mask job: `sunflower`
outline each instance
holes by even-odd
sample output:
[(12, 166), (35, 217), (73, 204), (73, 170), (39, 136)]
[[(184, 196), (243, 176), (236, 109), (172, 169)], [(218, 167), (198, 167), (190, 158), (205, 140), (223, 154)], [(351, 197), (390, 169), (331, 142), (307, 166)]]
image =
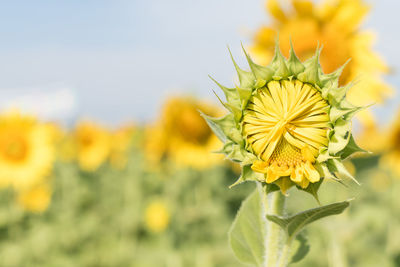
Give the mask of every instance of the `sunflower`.
[(48, 207), (50, 203), (51, 199), (52, 191), (50, 185), (46, 183), (41, 184), (33, 186), (30, 188), (19, 191), (17, 197), (17, 203), (25, 210), (32, 212), (39, 213), (45, 211)]
[(400, 115), (400, 110), (396, 117), (396, 118), (392, 124), (386, 132), (384, 138), (381, 138), (386, 141), (382, 144), (381, 148), (382, 155), (380, 161), (380, 165), (391, 170), (400, 177), (400, 119), (399, 121)]
[(153, 201), (146, 207), (145, 214), (145, 224), (147, 229), (152, 232), (155, 233), (163, 232), (167, 227), (169, 223), (170, 219), (170, 215), (168, 210), (164, 203), (160, 201)]
[(110, 156), (109, 158), (111, 166), (117, 169), (122, 169), (126, 166), (128, 159), (128, 154), (131, 147), (132, 143), (133, 134), (135, 130), (135, 127), (131, 125), (127, 125), (118, 129), (112, 134), (111, 139), (112, 139), (111, 146)]
[(198, 110), (205, 110), (214, 115), (219, 114), (219, 110), (213, 106), (188, 97), (179, 97), (169, 99), (164, 106), (162, 110), (162, 115), (156, 124), (148, 128), (146, 132), (146, 153), (148, 158), (155, 162), (159, 162), (164, 158), (170, 159), (179, 166), (190, 166), (199, 169), (203, 169), (221, 162), (220, 155), (210, 153), (218, 148), (220, 141), (212, 133), (206, 123), (200, 115)]
[[(368, 121), (366, 120), (357, 136), (358, 143), (365, 149), (375, 154), (379, 154), (383, 153), (386, 149), (387, 143), (388, 133), (379, 126), (376, 122), (372, 120)], [(358, 155), (363, 157), (371, 155), (369, 154), (360, 154)], [(370, 141), (373, 140), (373, 142)]]
[(21, 190), (32, 186), (43, 181), (51, 172), (55, 156), (54, 151), (53, 135), (51, 129), (48, 125), (40, 123), (33, 117), (27, 115), (23, 115), (18, 112), (14, 111), (0, 115), (0, 186), (13, 186), (16, 190)]
[[(280, 47), (286, 57), (288, 56), (289, 46), (289, 40), (292, 40), (297, 54), (302, 61), (311, 56), (319, 44), (324, 47), (320, 60), (324, 72), (332, 72), (350, 60), (340, 79), (340, 85), (344, 85), (353, 80), (361, 79), (348, 91), (348, 100), (359, 106), (380, 102), (391, 95), (392, 89), (382, 81), (381, 75), (389, 70), (383, 61), (371, 49), (375, 36), (370, 32), (360, 31), (360, 25), (370, 8), (361, 0), (326, 0), (318, 5), (306, 0), (291, 0), (290, 8), (284, 10), (280, 5), (278, 0), (267, 0), (267, 9), (273, 18), (270, 26), (260, 28), (254, 38), (254, 43), (250, 51), (255, 57), (256, 61), (261, 64), (266, 64), (272, 59), (275, 40), (278, 34), (281, 41)], [(373, 116), (369, 111), (362, 111), (359, 118), (363, 124), (365, 120), (369, 121)]]
[(222, 152), (234, 161), (241, 163), (242, 175), (235, 184), (248, 180), (254, 180), (277, 186), (285, 193), (293, 185), (314, 194), (317, 190), (323, 178), (340, 179), (340, 175), (353, 179), (352, 175), (345, 169), (342, 161), (354, 153), (363, 150), (356, 145), (351, 133), (351, 119), (353, 115), (362, 109), (349, 103), (345, 97), (349, 86), (338, 87), (341, 69), (329, 74), (323, 74), (319, 61), (320, 50), (310, 59), (302, 63), (291, 48), (289, 60), (280, 53), (279, 44), (276, 44), (275, 54), (271, 63), (266, 67), (255, 64), (246, 53), (251, 72), (243, 71), (234, 63), (239, 76), (240, 85), (233, 88), (228, 88), (216, 83), (224, 91), (227, 102), (223, 104), (231, 113), (221, 118), (213, 118), (207, 115), (203, 115), (216, 134), (224, 143)]
[(74, 134), (74, 138), (76, 143), (77, 151), (77, 159), (80, 166), (82, 170), (91, 172), (97, 170), (108, 158), (110, 154), (111, 148), (111, 142), (110, 133), (103, 127), (92, 122), (81, 122), (76, 128)]

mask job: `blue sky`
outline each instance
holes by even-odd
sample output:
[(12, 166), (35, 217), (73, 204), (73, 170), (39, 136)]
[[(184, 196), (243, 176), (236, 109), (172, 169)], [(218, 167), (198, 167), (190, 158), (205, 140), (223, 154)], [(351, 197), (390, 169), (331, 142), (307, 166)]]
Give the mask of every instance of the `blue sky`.
[[(269, 22), (264, 11), (264, 0), (213, 0), (191, 1), (176, 0), (128, 1), (89, 1), (26, 1), (3, 1), (0, 10), (0, 74), (0, 109), (16, 105), (35, 112), (41, 116), (66, 122), (82, 116), (113, 124), (130, 120), (144, 121), (155, 117), (162, 102), (167, 95), (185, 93), (214, 100), (211, 89), (216, 88), (206, 75), (210, 74), (223, 83), (231, 85), (235, 74), (225, 46), (229, 44), (239, 63), (244, 62), (240, 49), (240, 42), (248, 43), (251, 35), (261, 24)], [(400, 7), (400, 2), (391, 0), (371, 1), (374, 7), (364, 27), (373, 29), (379, 36), (376, 48), (395, 70), (400, 68), (400, 54), (396, 51), (400, 46), (397, 25), (400, 25), (397, 11)], [(383, 119), (389, 118), (388, 113), (394, 110), (400, 99), (397, 95), (385, 108), (375, 107), (375, 112)], [(400, 85), (400, 77), (394, 76), (386, 78), (395, 86)]]

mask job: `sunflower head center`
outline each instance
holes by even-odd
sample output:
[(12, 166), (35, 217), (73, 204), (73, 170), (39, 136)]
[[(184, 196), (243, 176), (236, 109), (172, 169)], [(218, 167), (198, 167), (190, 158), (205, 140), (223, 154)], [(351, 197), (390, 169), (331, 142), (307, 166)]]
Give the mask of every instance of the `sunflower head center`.
[(85, 134), (81, 136), (80, 135), (79, 142), (82, 147), (90, 147), (94, 142), (94, 137), (89, 134)]
[(189, 109), (191, 110), (186, 110), (182, 112), (179, 116), (178, 122), (176, 124), (177, 129), (184, 140), (193, 143), (200, 144), (205, 144), (210, 137), (212, 133), (210, 129), (207, 125), (204, 119), (202, 119), (198, 112), (194, 109)]
[(270, 159), (271, 164), (275, 163), (279, 166), (284, 166), (293, 167), (301, 163), (303, 160), (302, 154), (300, 149), (290, 144), (284, 139), (282, 139), (274, 151)]
[(3, 143), (2, 148), (3, 156), (7, 159), (11, 161), (20, 161), (24, 159), (27, 155), (28, 151), (28, 146), (25, 139), (21, 136), (9, 136)]
[(246, 137), (249, 145), (254, 153), (263, 161), (271, 163), (275, 162), (280, 165), (294, 166), (302, 161), (302, 154), (301, 152), (304, 147), (309, 147), (312, 155), (316, 156), (320, 148), (328, 144), (327, 133), (329, 125), (328, 105), (321, 95), (319, 91), (311, 85), (303, 83), (297, 80), (270, 81), (265, 88), (260, 89), (250, 98), (249, 103), (244, 113), (243, 120), (243, 133)]

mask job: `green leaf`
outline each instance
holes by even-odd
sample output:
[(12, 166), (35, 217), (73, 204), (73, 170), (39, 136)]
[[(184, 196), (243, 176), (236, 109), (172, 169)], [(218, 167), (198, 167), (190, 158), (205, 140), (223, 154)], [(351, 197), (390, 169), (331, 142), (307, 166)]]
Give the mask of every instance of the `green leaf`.
[(251, 264), (255, 266), (261, 267), (264, 260), (264, 255), (265, 247), (264, 249), (265, 225), (265, 221), (263, 217), (263, 208), (259, 191), (257, 188), (247, 199), (243, 201), (242, 205), (238, 212), (236, 217), (229, 232), (229, 241), (232, 249), (236, 257), (242, 262), (246, 264)]
[(299, 245), (294, 255), (292, 256), (291, 263), (295, 263), (300, 261), (301, 260), (307, 255), (310, 250), (310, 246), (307, 239), (305, 235), (300, 233), (296, 237), (296, 239), (299, 243)]
[(304, 229), (305, 226), (315, 221), (323, 218), (328, 216), (335, 215), (342, 213), (349, 205), (349, 201), (344, 201), (342, 202), (335, 203), (328, 205), (319, 207), (301, 212), (289, 217), (282, 217), (274, 215), (267, 215), (267, 219), (276, 223), (282, 227), (286, 232), (289, 239), (293, 239), (300, 231)]

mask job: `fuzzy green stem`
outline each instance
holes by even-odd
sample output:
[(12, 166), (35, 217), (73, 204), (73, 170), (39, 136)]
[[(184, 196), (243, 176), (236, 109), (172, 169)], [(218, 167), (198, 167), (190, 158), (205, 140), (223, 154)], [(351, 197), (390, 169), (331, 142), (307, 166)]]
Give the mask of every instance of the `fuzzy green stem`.
[[(280, 226), (273, 222), (267, 220), (267, 232), (265, 248), (266, 249), (265, 256), (266, 254), (265, 263), (265, 267), (277, 266), (277, 264), (282, 247), (282, 241), (284, 238), (284, 233)], [(266, 209), (266, 213), (280, 216), (284, 214), (285, 202), (286, 197), (279, 191), (270, 193), (266, 196), (265, 203)]]
[(280, 267), (287, 267), (288, 265), (291, 249), (291, 240), (288, 240), (285, 244), (280, 255), (279, 260), (277, 266)]

